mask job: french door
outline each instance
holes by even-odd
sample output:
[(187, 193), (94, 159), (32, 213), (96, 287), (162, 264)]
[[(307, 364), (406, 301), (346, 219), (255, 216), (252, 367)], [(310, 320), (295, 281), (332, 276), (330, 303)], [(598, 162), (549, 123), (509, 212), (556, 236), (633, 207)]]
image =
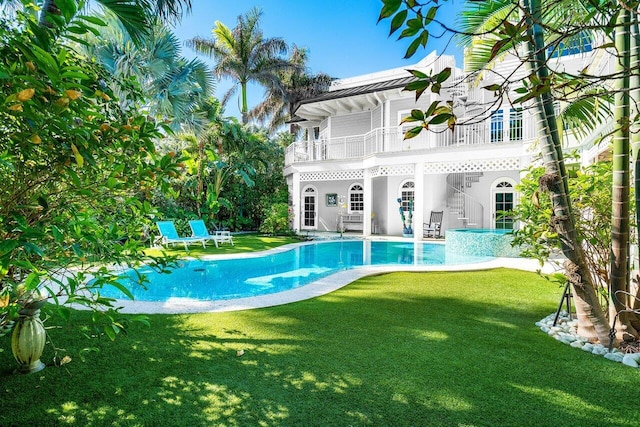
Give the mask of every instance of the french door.
[(302, 222), (301, 229), (309, 230), (313, 230), (317, 229), (316, 220), (317, 222), (317, 193), (314, 187), (308, 187), (303, 191), (302, 204)]

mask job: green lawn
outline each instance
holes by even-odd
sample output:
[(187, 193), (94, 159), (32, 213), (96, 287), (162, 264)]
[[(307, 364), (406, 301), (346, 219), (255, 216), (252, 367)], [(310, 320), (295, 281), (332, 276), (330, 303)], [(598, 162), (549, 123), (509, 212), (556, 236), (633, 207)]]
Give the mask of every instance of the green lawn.
[[(562, 290), (531, 273), (500, 269), (482, 272), (448, 273), (393, 273), (364, 278), (330, 294), (303, 302), (249, 311), (187, 315), (151, 315), (151, 329), (138, 325), (114, 342), (84, 338), (79, 332), (85, 313), (74, 313), (73, 323), (49, 331), (53, 341), (73, 357), (72, 362), (60, 368), (50, 366), (40, 373), (23, 376), (11, 374), (14, 365), (7, 336), (0, 340), (1, 425), (236, 426), (637, 426), (640, 422), (640, 371), (563, 345), (538, 330), (533, 323), (554, 311)], [(78, 356), (80, 348), (96, 346), (84, 363)], [(43, 360), (51, 361), (52, 349), (48, 346)]]

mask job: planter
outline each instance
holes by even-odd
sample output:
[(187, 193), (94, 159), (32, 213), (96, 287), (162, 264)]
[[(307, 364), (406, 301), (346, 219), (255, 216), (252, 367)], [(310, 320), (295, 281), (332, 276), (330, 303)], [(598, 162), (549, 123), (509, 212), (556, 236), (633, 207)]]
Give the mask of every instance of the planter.
[(26, 306), (19, 312), (20, 316), (15, 324), (12, 339), (12, 349), (14, 357), (19, 365), (16, 372), (23, 373), (32, 373), (40, 371), (45, 368), (45, 365), (40, 359), (44, 349), (46, 338), (46, 333), (40, 317), (40, 310), (47, 300), (42, 299)]
[(403, 233), (403, 237), (411, 238), (415, 236), (414, 235), (413, 233)]

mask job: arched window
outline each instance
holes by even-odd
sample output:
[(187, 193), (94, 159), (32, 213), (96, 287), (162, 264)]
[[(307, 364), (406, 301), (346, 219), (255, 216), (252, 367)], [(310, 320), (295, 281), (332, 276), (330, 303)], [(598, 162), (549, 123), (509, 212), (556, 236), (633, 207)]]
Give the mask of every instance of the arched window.
[(362, 213), (364, 210), (364, 190), (361, 184), (355, 184), (351, 185), (348, 191), (348, 211), (351, 213)]
[(414, 181), (408, 180), (403, 183), (400, 188), (400, 193), (399, 197), (401, 200), (401, 206), (406, 213), (409, 209), (409, 202), (414, 200), (415, 194), (415, 186)]
[(515, 193), (514, 184), (508, 180), (505, 179), (496, 181), (492, 191), (493, 195), (493, 213), (494, 225), (496, 229), (514, 229), (514, 222), (513, 217), (504, 214), (504, 213), (512, 210), (515, 206)]

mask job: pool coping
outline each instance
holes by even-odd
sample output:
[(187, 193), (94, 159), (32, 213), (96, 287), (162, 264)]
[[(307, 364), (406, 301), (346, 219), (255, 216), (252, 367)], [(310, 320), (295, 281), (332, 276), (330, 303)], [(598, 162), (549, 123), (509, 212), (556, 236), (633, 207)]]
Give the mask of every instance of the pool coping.
[[(488, 270), (498, 268), (509, 268), (534, 272), (539, 271), (546, 273), (554, 272), (551, 266), (541, 266), (537, 260), (522, 258), (495, 258), (491, 261), (469, 264), (445, 265), (406, 265), (384, 266), (364, 266), (338, 272), (303, 286), (293, 289), (272, 294), (225, 300), (202, 300), (186, 298), (171, 298), (166, 301), (153, 302), (149, 301), (118, 299), (115, 304), (122, 313), (139, 314), (179, 314), (236, 311), (264, 308), (298, 302), (327, 294), (339, 289), (361, 278), (372, 275), (395, 272), (432, 272)], [(224, 255), (210, 255), (201, 257), (197, 259), (216, 260), (234, 258), (248, 258), (268, 255), (289, 250), (293, 247), (320, 242), (306, 242), (286, 245), (265, 251)]]

